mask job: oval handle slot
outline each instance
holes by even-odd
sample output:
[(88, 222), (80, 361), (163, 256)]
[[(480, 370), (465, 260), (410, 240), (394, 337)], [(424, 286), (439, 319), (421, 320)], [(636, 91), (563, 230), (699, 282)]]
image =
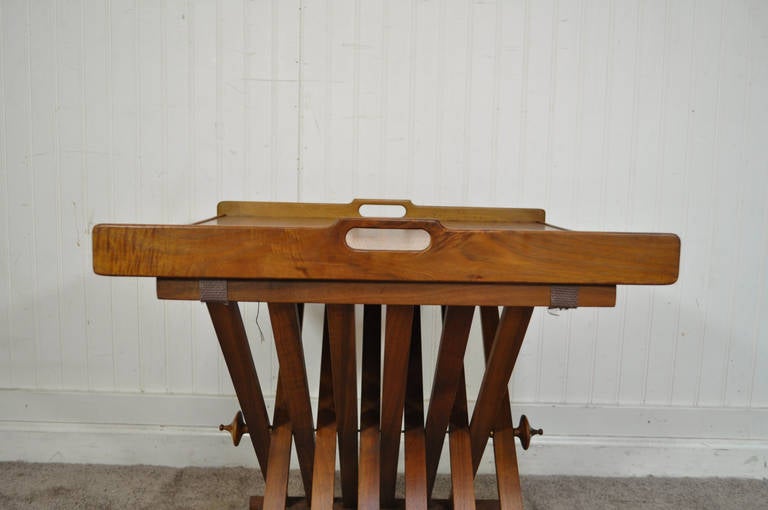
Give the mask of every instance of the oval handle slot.
[(348, 247), (356, 250), (371, 251), (409, 251), (414, 252), (426, 250), (431, 245), (431, 236), (426, 230), (415, 228), (402, 229), (394, 228), (365, 228), (360, 227), (350, 229), (346, 234), (345, 241)]
[(361, 205), (358, 209), (359, 214), (364, 217), (370, 217), (401, 218), (406, 215), (406, 209), (403, 205), (395, 204), (370, 204), (366, 203)]

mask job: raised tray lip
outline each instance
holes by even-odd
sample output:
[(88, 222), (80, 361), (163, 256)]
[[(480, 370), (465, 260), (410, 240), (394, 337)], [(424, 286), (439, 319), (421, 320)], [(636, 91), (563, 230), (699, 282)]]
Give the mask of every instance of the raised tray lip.
[(365, 204), (399, 206), (405, 209), (405, 218), (430, 219), (445, 221), (456, 221), (460, 218), (470, 221), (474, 218), (481, 218), (485, 221), (494, 222), (526, 221), (545, 223), (547, 214), (544, 209), (536, 208), (465, 206), (425, 205), (415, 204), (408, 199), (357, 198), (347, 203), (268, 201), (220, 201), (217, 205), (217, 216), (228, 215), (248, 215), (270, 217), (310, 217), (333, 218), (356, 218), (365, 217), (360, 212), (360, 208)]

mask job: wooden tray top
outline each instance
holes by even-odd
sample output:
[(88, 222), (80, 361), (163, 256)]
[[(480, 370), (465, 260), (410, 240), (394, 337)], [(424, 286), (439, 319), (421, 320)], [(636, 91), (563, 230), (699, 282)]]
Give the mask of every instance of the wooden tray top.
[[(348, 204), (318, 204), (267, 202), (220, 202), (214, 218), (189, 225), (100, 224), (93, 228), (93, 270), (101, 275), (182, 278), (444, 282), (575, 284), (674, 284), (678, 275), (680, 240), (675, 234), (659, 234), (571, 231), (546, 224), (543, 209), (414, 206), (410, 201), (355, 200)], [(366, 204), (402, 207), (405, 216), (392, 218), (362, 216), (359, 209)]]

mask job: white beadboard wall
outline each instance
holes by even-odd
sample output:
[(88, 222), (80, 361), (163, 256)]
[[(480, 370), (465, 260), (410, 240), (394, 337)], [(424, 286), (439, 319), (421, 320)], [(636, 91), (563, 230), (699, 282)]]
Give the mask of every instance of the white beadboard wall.
[[(768, 83), (768, 3), (760, 0), (404, 0), (400, 1), (326, 0), (0, 0), (0, 431), (0, 460), (184, 464), (256, 464), (249, 448), (232, 449), (212, 426), (229, 419), (238, 406), (205, 309), (197, 303), (158, 302), (152, 280), (103, 278), (92, 274), (90, 230), (98, 222), (189, 222), (213, 215), (218, 200), (348, 201), (355, 197), (411, 198), (416, 203), (545, 207), (550, 222), (577, 229), (675, 232), (682, 238), (681, 279), (673, 286), (620, 288), (616, 308), (536, 313), (511, 384), (512, 400), (549, 434), (520, 457), (524, 473), (721, 475), (768, 477)], [(259, 374), (270, 396), (274, 393), (277, 365), (265, 306), (243, 306)], [(483, 358), (477, 337), (471, 340), (466, 361), (470, 399), (479, 387)], [(435, 359), (438, 323), (434, 310), (425, 310), (426, 364)], [(319, 359), (318, 341), (311, 333), (305, 341), (308, 360)], [(307, 327), (318, 326), (320, 308), (309, 306)], [(320, 363), (310, 363), (309, 374), (315, 388)]]

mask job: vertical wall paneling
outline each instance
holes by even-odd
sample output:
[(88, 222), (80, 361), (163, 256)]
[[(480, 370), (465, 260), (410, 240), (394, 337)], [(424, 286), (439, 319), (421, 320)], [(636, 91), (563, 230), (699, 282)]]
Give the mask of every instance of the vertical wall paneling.
[(390, 197), (400, 197), (409, 195), (406, 185), (408, 178), (406, 174), (408, 166), (408, 153), (409, 143), (407, 135), (410, 116), (408, 96), (411, 82), (410, 70), (411, 46), (413, 42), (414, 20), (414, 11), (409, 3), (387, 3), (383, 20), (386, 39), (384, 81), (386, 96), (382, 114), (386, 119), (385, 130), (382, 134), (385, 157), (382, 173), (387, 176), (383, 183), (383, 195)]
[(501, 203), (498, 190), (500, 168), (499, 161), (499, 144), (505, 142), (499, 138), (501, 96), (503, 92), (501, 88), (502, 74), (502, 63), (504, 34), (502, 29), (504, 17), (505, 2), (496, 2), (493, 14), (494, 37), (493, 42), (493, 63), (491, 97), (490, 143), (489, 174), (486, 203), (497, 205)]
[(355, 55), (354, 66), (355, 79), (357, 83), (354, 106), (357, 138), (355, 144), (354, 170), (357, 175), (356, 187), (354, 194), (361, 197), (375, 197), (379, 195), (382, 181), (380, 163), (382, 155), (380, 142), (382, 121), (381, 103), (382, 91), (382, 20), (384, 6), (383, 2), (368, 2), (357, 0), (355, 4), (356, 16), (355, 39), (358, 50)]
[[(58, 180), (57, 174), (54, 114), (56, 110), (55, 19), (55, 13), (45, 5), (29, 3), (30, 56), (30, 145), (29, 149), (30, 175), (33, 181), (33, 203), (29, 213), (33, 216), (34, 280), (26, 283), (34, 287), (36, 306), (35, 320), (37, 385), (44, 387), (61, 387), (61, 354), (59, 312), (59, 266), (57, 262), (58, 238), (56, 212)], [(105, 339), (112, 341), (108, 334)], [(52, 204), (44, 208), (42, 204)]]
[(437, 45), (438, 34), (441, 29), (439, 15), (440, 4), (436, 2), (411, 2), (411, 24), (408, 73), (409, 78), (407, 96), (399, 100), (408, 104), (408, 114), (406, 135), (408, 155), (406, 170), (406, 192), (403, 196), (409, 196), (421, 203), (435, 203), (438, 176), (435, 152), (441, 149), (435, 145), (436, 133), (435, 116), (436, 99), (440, 93), (440, 84), (437, 80), (437, 72), (443, 56), (441, 50)]
[(300, 176), (301, 200), (318, 201), (325, 195), (326, 145), (329, 118), (325, 109), (328, 105), (330, 89), (330, 79), (325, 57), (328, 52), (329, 44), (323, 34), (329, 33), (325, 25), (329, 22), (328, 6), (326, 2), (309, 2), (302, 6), (301, 63), (301, 75), (304, 82), (301, 89), (303, 110), (300, 114), (300, 151), (301, 171)]
[(30, 159), (31, 108), (30, 63), (31, 41), (29, 11), (30, 7), (27, 2), (7, 2), (4, 6), (3, 30), (6, 72), (5, 81), (5, 94), (13, 100), (6, 100), (6, 125), (14, 127), (6, 133), (6, 146), (7, 182), (9, 199), (8, 212), (9, 264), (10, 268), (9, 285), (11, 290), (9, 328), (11, 384), (18, 387), (34, 387), (36, 383), (35, 361), (36, 357), (36, 282), (34, 258), (29, 255), (34, 253), (34, 181)]
[(354, 117), (355, 91), (356, 87), (355, 62), (360, 49), (355, 37), (358, 14), (354, 0), (341, 1), (330, 1), (326, 6), (326, 51), (324, 63), (326, 67), (326, 82), (325, 98), (328, 102), (326, 112), (328, 130), (325, 134), (326, 156), (325, 164), (326, 170), (326, 196), (335, 201), (347, 201), (355, 191), (356, 171), (353, 167), (355, 145), (359, 134), (356, 130), (357, 123)]
[[(350, 8), (352, 15), (352, 35), (351, 40), (352, 58), (351, 64), (352, 68), (351, 76), (352, 88), (350, 96), (351, 101), (352, 141), (349, 151), (351, 158), (350, 164), (352, 193), (356, 196), (360, 196), (360, 190), (361, 172), (367, 165), (361, 160), (360, 143), (362, 136), (360, 129), (361, 71), (361, 60), (369, 55), (361, 43), (361, 0), (356, 0)], [(361, 56), (365, 52), (365, 57)]]
[[(524, 50), (527, 31), (526, 16), (526, 4), (522, 2), (497, 2), (496, 36), (498, 53), (496, 55), (498, 69), (497, 82), (496, 116), (495, 127), (496, 159), (495, 164), (496, 168), (493, 193), (497, 204), (506, 206), (522, 203), (522, 195), (518, 185), (521, 174), (521, 168), (517, 163), (517, 155), (520, 151), (520, 119), (522, 112), (520, 100), (522, 85), (524, 81)], [(448, 200), (440, 196), (442, 201)]]
[(296, 152), (298, 144), (298, 90), (299, 43), (298, 30), (300, 17), (298, 1), (284, 2), (272, 0), (271, 12), (272, 38), (270, 61), (271, 69), (270, 93), (272, 102), (270, 121), (270, 190), (275, 200), (296, 200), (298, 187), (296, 170), (298, 158)]
[(190, 29), (192, 33), (192, 42), (190, 67), (192, 96), (190, 107), (194, 114), (192, 121), (193, 131), (192, 143), (195, 174), (194, 200), (195, 208), (192, 213), (205, 211), (208, 215), (213, 210), (220, 194), (220, 171), (217, 158), (218, 137), (217, 132), (217, 74), (217, 2), (193, 1), (189, 3)]
[(715, 221), (715, 210), (712, 199), (716, 189), (716, 169), (715, 165), (718, 117), (721, 111), (719, 104), (721, 49), (724, 27), (724, 4), (720, 2), (696, 2), (694, 38), (695, 50), (692, 54), (693, 87), (691, 91), (691, 110), (692, 120), (688, 150), (691, 176), (688, 182), (688, 214), (681, 258), (680, 284), (685, 297), (682, 302), (677, 360), (685, 360), (685, 365), (677, 364), (682, 368), (675, 373), (673, 400), (677, 403), (699, 404), (702, 375), (706, 380), (721, 373), (721, 363), (711, 375), (702, 373), (707, 341), (718, 335), (705, 320), (712, 313), (719, 315), (719, 311), (710, 311), (715, 294), (710, 289), (711, 276), (708, 272), (712, 260), (711, 245), (712, 227)]
[(222, 173), (222, 194), (240, 200), (245, 199), (248, 190), (244, 185), (247, 168), (244, 161), (246, 142), (243, 136), (246, 119), (244, 115), (245, 82), (244, 65), (246, 61), (245, 30), (244, 14), (246, 10), (245, 2), (220, 2), (219, 8), (217, 32), (219, 38), (217, 56), (219, 63), (218, 77), (219, 115), (218, 119)]
[[(666, 2), (665, 69), (663, 79), (663, 104), (658, 131), (659, 169), (656, 173), (656, 209), (653, 222), (656, 229), (661, 225), (668, 225), (671, 231), (682, 232), (685, 224), (686, 187), (689, 176), (686, 147), (690, 130), (691, 117), (689, 96), (692, 85), (690, 59), (693, 43), (694, 1), (682, 2)], [(687, 364), (689, 360), (678, 360), (676, 347), (680, 334), (679, 324), (681, 301), (681, 284), (668, 288), (659, 288), (654, 290), (653, 318), (648, 356), (649, 360), (646, 376), (645, 403), (667, 405), (672, 402), (675, 372), (679, 362)]]
[(526, 15), (528, 43), (525, 56), (526, 74), (522, 85), (525, 89), (523, 97), (524, 105), (521, 117), (524, 131), (520, 140), (521, 156), (520, 162), (521, 170), (520, 188), (524, 205), (533, 207), (544, 202), (546, 181), (540, 175), (545, 171), (548, 129), (550, 96), (555, 78), (553, 74), (552, 61), (552, 52), (556, 51), (553, 22), (559, 3), (555, 0), (527, 2), (527, 11)]
[(727, 353), (728, 306), (732, 293), (731, 278), (722, 272), (723, 267), (731, 262), (733, 251), (719, 249), (717, 242), (725, 242), (724, 246), (735, 246), (733, 235), (738, 231), (730, 226), (739, 210), (730, 206), (726, 217), (724, 205), (736, 181), (731, 173), (719, 165), (727, 154), (731, 154), (731, 148), (724, 144), (733, 142), (729, 138), (732, 130), (723, 128), (723, 124), (728, 124), (732, 122), (730, 109), (737, 98), (729, 97), (730, 78), (724, 74), (728, 66), (727, 57), (730, 40), (729, 28), (733, 20), (734, 13), (727, 3), (718, 5), (720, 24), (715, 46), (711, 57), (715, 62), (714, 119), (712, 130), (712, 145), (706, 149), (712, 169), (709, 207), (711, 211), (711, 220), (706, 227), (706, 240), (705, 248), (708, 255), (704, 269), (707, 273), (706, 282), (708, 294), (704, 310), (705, 327), (701, 341), (700, 361), (697, 388), (697, 404), (712, 406), (720, 404), (725, 372), (724, 360)]
[(58, 255), (62, 261), (62, 281), (60, 310), (62, 331), (62, 384), (65, 388), (88, 389), (88, 347), (87, 343), (84, 270), (87, 266), (85, 233), (84, 196), (83, 184), (85, 163), (83, 118), (83, 58), (81, 35), (83, 30), (80, 3), (72, 0), (64, 0), (56, 4), (57, 66), (57, 80), (56, 87), (59, 100), (56, 122), (59, 165), (61, 169), (61, 179), (59, 183), (60, 210), (56, 212), (62, 233), (62, 243)]
[(271, 67), (271, 48), (274, 35), (271, 22), (271, 4), (267, 2), (243, 2), (243, 50), (244, 128), (244, 161), (246, 176), (244, 187), (250, 198), (268, 200), (271, 192), (270, 186), (263, 184), (268, 182), (271, 171), (270, 160), (270, 140), (269, 136), (271, 95), (270, 79)]
[(114, 364), (111, 320), (112, 322), (111, 282), (92, 274), (90, 231), (95, 223), (108, 220), (112, 215), (110, 199), (112, 172), (110, 165), (110, 142), (108, 97), (109, 93), (108, 69), (111, 56), (108, 51), (108, 25), (106, 15), (106, 3), (101, 2), (96, 5), (86, 5), (84, 1), (80, 7), (82, 26), (81, 38), (82, 56), (82, 96), (84, 105), (82, 110), (84, 169), (82, 177), (84, 221), (83, 228), (84, 241), (81, 272), (85, 275), (89, 380), (89, 387), (97, 390), (114, 388)]
[(445, 102), (446, 90), (444, 86), (446, 82), (446, 38), (447, 9), (446, 2), (439, 2), (437, 8), (435, 19), (436, 23), (436, 32), (435, 49), (432, 55), (435, 63), (435, 87), (432, 92), (434, 104), (433, 116), (434, 130), (434, 144), (431, 150), (434, 163), (433, 181), (431, 185), (433, 192), (433, 200), (441, 203), (444, 192), (450, 185), (444, 181), (444, 166), (446, 162), (444, 151), (444, 129), (443, 116), (445, 112)]
[(497, 35), (497, 5), (493, 3), (473, 3), (469, 7), (470, 11), (467, 17), (468, 54), (466, 64), (466, 88), (464, 134), (465, 157), (462, 188), (466, 195), (463, 201), (469, 204), (488, 204), (491, 194), (491, 185), (493, 181), (494, 112), (496, 108), (495, 85), (498, 70), (496, 65)]
[[(745, 136), (743, 129), (746, 114), (747, 78), (748, 73), (744, 42), (749, 30), (748, 14), (741, 5), (727, 3), (722, 6), (722, 21), (718, 52), (718, 84), (714, 150), (710, 152), (715, 167), (713, 179), (713, 194), (710, 206), (713, 210), (713, 220), (710, 226), (709, 247), (708, 289), (710, 296), (705, 319), (707, 326), (704, 334), (701, 373), (699, 383), (699, 403), (706, 405), (724, 406), (729, 372), (734, 350), (733, 328), (740, 328), (734, 321), (737, 275), (733, 271), (734, 260), (743, 260), (740, 237), (743, 231), (738, 226), (743, 220), (745, 194), (740, 192), (743, 179), (748, 179), (744, 172), (743, 147)], [(735, 204), (731, 199), (735, 196), (742, 197)], [(745, 402), (736, 395), (738, 401)]]
[[(768, 59), (768, 47), (765, 29), (768, 18), (768, 8), (762, 3), (754, 2), (737, 13), (742, 29), (733, 55), (736, 60), (745, 60), (738, 82), (743, 91), (742, 117), (739, 121), (740, 142), (736, 156), (739, 173), (737, 193), (741, 202), (739, 206), (737, 256), (733, 278), (734, 291), (731, 305), (732, 309), (729, 327), (729, 351), (727, 359), (725, 386), (723, 390), (724, 405), (765, 406), (768, 401), (768, 380), (765, 375), (768, 350), (768, 321), (764, 312), (768, 295), (766, 280), (768, 259), (765, 255), (768, 244), (768, 209), (764, 190), (768, 188), (768, 174), (765, 163), (768, 159), (768, 147), (760, 141), (757, 120), (768, 114), (768, 98), (762, 91), (768, 81), (768, 69), (762, 63)], [(763, 44), (753, 48), (755, 39), (762, 40)], [(758, 401), (753, 400), (755, 395), (761, 396)], [(761, 363), (757, 366), (758, 352)], [(739, 87), (733, 91), (739, 94)]]
[(8, 124), (6, 118), (6, 79), (7, 73), (5, 63), (5, 26), (7, 15), (4, 9), (4, 5), (0, 4), (0, 195), (3, 199), (0, 203), (0, 213), (4, 217), (0, 223), (0, 287), (0, 319), (3, 323), (0, 332), (0, 384), (4, 387), (12, 386), (11, 367), (11, 295), (12, 289), (10, 283), (11, 279), (10, 272), (10, 214), (9, 205), (10, 195), (8, 190), (9, 180), (9, 171), (7, 159), (7, 138)]
[(471, 7), (470, 2), (450, 1), (439, 4), (438, 13), (438, 37), (434, 54), (436, 68), (435, 139), (439, 144), (434, 147), (435, 159), (439, 166), (436, 170), (434, 186), (435, 190), (435, 199), (442, 202), (462, 203), (465, 199), (462, 190), (465, 183), (463, 172), (465, 168), (465, 146), (463, 139), (465, 133), (466, 105), (467, 67), (469, 47), (469, 15)]

